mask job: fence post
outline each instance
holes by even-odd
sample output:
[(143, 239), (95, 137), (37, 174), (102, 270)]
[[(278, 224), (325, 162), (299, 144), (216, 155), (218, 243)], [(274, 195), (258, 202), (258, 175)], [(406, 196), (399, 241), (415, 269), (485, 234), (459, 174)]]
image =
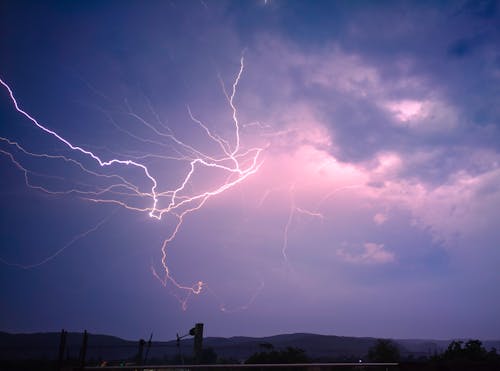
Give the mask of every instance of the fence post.
[(139, 345), (137, 357), (137, 361), (136, 361), (138, 365), (142, 365), (143, 361), (143, 351), (145, 343), (146, 343), (144, 339), (140, 339), (139, 341)]
[(85, 367), (85, 363), (87, 347), (88, 335), (87, 330), (84, 330), (83, 337), (82, 346), (80, 352), (80, 357), (79, 364), (80, 362), (80, 367), (83, 368)]
[(59, 348), (58, 365), (57, 369), (62, 371), (64, 356), (66, 345), (66, 341), (67, 333), (63, 328), (61, 331)]

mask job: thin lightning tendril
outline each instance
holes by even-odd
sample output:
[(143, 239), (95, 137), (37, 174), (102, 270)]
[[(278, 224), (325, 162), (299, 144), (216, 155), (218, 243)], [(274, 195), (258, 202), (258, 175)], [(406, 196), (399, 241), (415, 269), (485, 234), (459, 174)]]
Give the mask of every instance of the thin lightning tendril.
[[(102, 168), (125, 166), (140, 169), (151, 185), (147, 192), (141, 191), (139, 186), (117, 174), (102, 174), (89, 169), (77, 160), (62, 155), (39, 154), (26, 150), (19, 144), (6, 138), (0, 137), (0, 141), (15, 147), (26, 156), (55, 160), (62, 160), (77, 166), (85, 173), (114, 183), (88, 190), (74, 188), (63, 191), (56, 191), (30, 183), (29, 174), (35, 174), (17, 160), (11, 152), (0, 149), (1, 153), (9, 157), (16, 167), (24, 172), (26, 185), (51, 194), (66, 193), (80, 194), (82, 198), (90, 202), (116, 204), (129, 210), (148, 213), (150, 217), (159, 220), (166, 214), (176, 217), (176, 222), (171, 232), (164, 240), (161, 246), (161, 262), (162, 272), (158, 272), (152, 265), (151, 269), (152, 273), (164, 287), (169, 283), (186, 294), (184, 296), (176, 295), (185, 310), (189, 297), (201, 293), (206, 284), (201, 279), (192, 285), (181, 284), (172, 275), (167, 262), (167, 248), (175, 239), (187, 215), (202, 208), (211, 197), (219, 195), (242, 182), (259, 170), (262, 164), (261, 155), (264, 148), (257, 147), (246, 149), (241, 148), (240, 125), (235, 100), (239, 83), (244, 71), (244, 60), (243, 55), (240, 60), (240, 67), (228, 93), (223, 81), (219, 77), (223, 92), (230, 107), (234, 137), (230, 141), (212, 132), (208, 126), (195, 116), (191, 108), (187, 105), (187, 111), (191, 121), (204, 131), (207, 139), (217, 145), (222, 152), (221, 156), (210, 155), (178, 139), (168, 127), (162, 124), (157, 114), (153, 111), (162, 129), (149, 122), (133, 111), (127, 102), (127, 115), (159, 137), (171, 143), (165, 143), (144, 138), (120, 127), (110, 112), (102, 111), (115, 128), (132, 138), (145, 143), (156, 144), (173, 148), (178, 156), (167, 156), (148, 153), (136, 156), (122, 155), (116, 158), (104, 159), (86, 147), (74, 144), (62, 135), (42, 124), (33, 116), (22, 109), (9, 85), (0, 78), (0, 83), (7, 91), (16, 111), (26, 118), (39, 129), (53, 137), (73, 151), (78, 152), (93, 160)], [(189, 169), (178, 186), (173, 189), (160, 190), (158, 181), (153, 175), (152, 171), (142, 161), (150, 158), (158, 158), (189, 162)], [(211, 189), (195, 194), (189, 195), (188, 189), (196, 173), (202, 168), (223, 171), (228, 174), (225, 181)], [(69, 246), (104, 224), (105, 219), (88, 231), (77, 236), (61, 249), (40, 263), (29, 265), (17, 265), (23, 268), (32, 268), (54, 258)], [(130, 197), (146, 198), (150, 200), (149, 206), (139, 206), (130, 203)], [(166, 197), (166, 207), (160, 205)], [(125, 196), (119, 200), (115, 196)]]
[(289, 232), (296, 213), (304, 214), (310, 217), (320, 218), (318, 219), (324, 220), (324, 215), (316, 211), (312, 211), (296, 206), (295, 196), (294, 192), (295, 188), (295, 184), (292, 184), (289, 189), (290, 195), (290, 204), (288, 216), (287, 221), (285, 225), (283, 233), (282, 254), (284, 260), (286, 264), (290, 264), (289, 263), (287, 252), (288, 248)]
[(96, 231), (110, 219), (110, 215), (100, 221), (96, 225), (89, 229), (75, 236), (68, 242), (62, 247), (49, 256), (36, 263), (26, 264), (13, 263), (6, 260), (0, 257), (0, 261), (4, 264), (11, 266), (20, 268), (25, 270), (34, 268), (42, 265), (52, 260), (62, 253), (65, 250), (90, 234)]

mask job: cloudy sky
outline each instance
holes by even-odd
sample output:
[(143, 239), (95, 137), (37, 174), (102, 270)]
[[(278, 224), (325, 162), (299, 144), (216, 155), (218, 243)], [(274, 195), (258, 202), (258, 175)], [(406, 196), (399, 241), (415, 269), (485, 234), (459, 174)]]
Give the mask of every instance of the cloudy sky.
[(0, 217), (0, 330), (15, 332), (85, 330), (136, 339), (154, 332), (157, 339), (169, 339), (204, 321), (207, 336), (262, 335), (297, 332), (361, 336), (420, 338), (497, 338), (500, 333), (500, 227), (500, 4), (495, 1), (224, 1), (143, 1), (42, 2), (4, 1), (0, 6)]

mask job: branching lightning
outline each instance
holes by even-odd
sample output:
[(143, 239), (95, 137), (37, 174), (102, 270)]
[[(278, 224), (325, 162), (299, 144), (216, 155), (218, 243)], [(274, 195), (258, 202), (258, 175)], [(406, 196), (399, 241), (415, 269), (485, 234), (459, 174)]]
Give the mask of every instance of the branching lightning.
[[(194, 295), (202, 294), (205, 290), (223, 302), (204, 280), (198, 279), (192, 284), (182, 283), (174, 277), (169, 264), (168, 250), (176, 238), (188, 215), (201, 209), (212, 197), (220, 195), (244, 181), (259, 171), (263, 163), (262, 154), (266, 147), (243, 147), (242, 129), (249, 127), (268, 130), (269, 125), (258, 122), (240, 123), (235, 100), (245, 66), (241, 56), (239, 69), (229, 89), (219, 75), (221, 88), (231, 113), (229, 135), (221, 136), (201, 119), (190, 106), (186, 106), (187, 116), (216, 150), (216, 154), (179, 139), (154, 110), (148, 99), (148, 107), (157, 122), (150, 122), (138, 113), (125, 100), (126, 110), (117, 113), (127, 116), (143, 129), (155, 136), (152, 140), (120, 125), (111, 112), (98, 107), (114, 128), (132, 139), (148, 146), (154, 145), (170, 149), (174, 153), (170, 155), (145, 152), (116, 153), (105, 147), (94, 147), (75, 144), (66, 137), (45, 125), (21, 107), (12, 88), (1, 78), (0, 83), (5, 88), (16, 111), (42, 132), (54, 138), (77, 156), (34, 152), (27, 149), (18, 142), (1, 136), (0, 142), (4, 147), (0, 149), (0, 156), (6, 156), (18, 170), (24, 173), (24, 179), (27, 187), (54, 195), (73, 194), (88, 202), (117, 205), (130, 211), (145, 213), (151, 218), (158, 221), (168, 221), (170, 229), (160, 246), (160, 265), (151, 264), (152, 275), (177, 298), (183, 309), (187, 308), (188, 300)], [(288, 189), (290, 197), (288, 213), (282, 232), (281, 254), (285, 263), (289, 266), (288, 248), (291, 229), (299, 215), (323, 221), (325, 217), (320, 211), (322, 204), (341, 191), (362, 186), (354, 185), (334, 189), (323, 197), (315, 207), (309, 204), (305, 207), (299, 207), (296, 202), (295, 185), (291, 184)], [(31, 170), (27, 159), (33, 159), (62, 162), (77, 169), (88, 178), (88, 182), (75, 182), (67, 186), (67, 179)], [(160, 178), (156, 176), (148, 160), (176, 161), (187, 165), (184, 173), (171, 186), (164, 188)], [(8, 262), (0, 258), (0, 262), (25, 269), (35, 268), (55, 258), (68, 248), (106, 223), (107, 217), (88, 230), (79, 234), (50, 256), (36, 263), (24, 264)], [(217, 172), (219, 181), (215, 185), (205, 186), (200, 190), (194, 191), (193, 183), (200, 172), (206, 171)], [(221, 312), (230, 312), (248, 309), (264, 287), (262, 282), (246, 304), (230, 308), (220, 303)], [(125, 168), (135, 168), (143, 175), (139, 181), (129, 179), (125, 172), (120, 171)], [(66, 185), (65, 187), (54, 187), (39, 181), (41, 179), (55, 179)], [(268, 189), (256, 203), (257, 207), (261, 207), (271, 193), (280, 189)], [(280, 136), (281, 132), (274, 132), (271, 136)]]
[[(153, 274), (163, 286), (172, 285), (183, 295), (175, 294), (185, 310), (189, 296), (200, 294), (206, 286), (205, 281), (199, 280), (192, 285), (181, 284), (173, 276), (167, 262), (167, 251), (169, 246), (175, 239), (187, 215), (202, 208), (210, 198), (221, 194), (258, 172), (263, 162), (261, 154), (264, 149), (259, 147), (243, 148), (238, 115), (235, 99), (244, 68), (244, 58), (241, 56), (239, 69), (229, 92), (220, 78), (222, 89), (231, 111), (233, 137), (224, 138), (212, 132), (208, 126), (194, 114), (191, 108), (187, 107), (188, 116), (205, 134), (206, 139), (219, 147), (219, 155), (211, 155), (177, 138), (167, 126), (160, 129), (136, 113), (128, 106), (127, 114), (141, 125), (154, 133), (159, 139), (154, 141), (139, 136), (121, 127), (111, 115), (107, 115), (110, 122), (119, 130), (136, 140), (172, 147), (178, 156), (163, 156), (148, 153), (140, 156), (126, 155), (106, 159), (87, 147), (75, 144), (71, 140), (40, 122), (33, 116), (22, 108), (10, 86), (0, 77), (0, 82), (7, 91), (15, 110), (44, 133), (54, 138), (72, 151), (92, 161), (99, 169), (117, 172), (109, 174), (90, 169), (80, 161), (71, 157), (28, 151), (18, 143), (7, 138), (0, 137), (1, 141), (25, 156), (64, 161), (76, 166), (87, 175), (104, 179), (107, 183), (102, 186), (83, 185), (61, 191), (33, 183), (30, 179), (30, 175), (48, 176), (43, 174), (36, 174), (15, 157), (12, 151), (0, 150), (19, 169), (24, 172), (26, 185), (48, 193), (72, 193), (80, 195), (83, 199), (97, 203), (113, 203), (131, 211), (146, 212), (152, 219), (161, 220), (166, 215), (173, 216), (176, 221), (172, 230), (164, 240), (161, 246), (161, 272), (151, 267)], [(162, 190), (157, 178), (144, 161), (152, 157), (188, 162), (189, 166), (182, 179), (171, 189)], [(217, 186), (195, 193), (188, 187), (193, 178), (202, 169), (211, 169), (224, 172), (227, 176)], [(124, 167), (136, 168), (142, 172), (144, 178), (150, 185), (146, 190), (118, 172)], [(65, 249), (101, 226), (107, 218), (89, 230), (77, 236), (54, 254), (37, 264), (17, 265), (23, 268), (33, 268), (54, 258)], [(138, 200), (149, 200), (148, 205), (144, 206), (131, 202), (131, 198)]]

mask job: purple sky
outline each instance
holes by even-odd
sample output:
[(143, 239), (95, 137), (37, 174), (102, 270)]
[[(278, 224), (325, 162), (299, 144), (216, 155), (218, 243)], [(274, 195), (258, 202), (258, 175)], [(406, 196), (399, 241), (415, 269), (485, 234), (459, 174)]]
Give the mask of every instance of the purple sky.
[[(207, 336), (264, 335), (295, 332), (403, 338), (498, 338), (500, 333), (500, 227), (500, 61), (499, 4), (495, 1), (406, 2), (338, 1), (194, 1), (122, 2), (3, 1), (0, 6), (0, 216), (0, 330), (18, 332), (71, 330), (111, 334), (132, 339), (155, 334), (156, 339), (169, 339), (204, 321)], [(110, 166), (100, 166), (99, 161), (119, 160)], [(11, 88), (23, 116), (8, 93)]]

